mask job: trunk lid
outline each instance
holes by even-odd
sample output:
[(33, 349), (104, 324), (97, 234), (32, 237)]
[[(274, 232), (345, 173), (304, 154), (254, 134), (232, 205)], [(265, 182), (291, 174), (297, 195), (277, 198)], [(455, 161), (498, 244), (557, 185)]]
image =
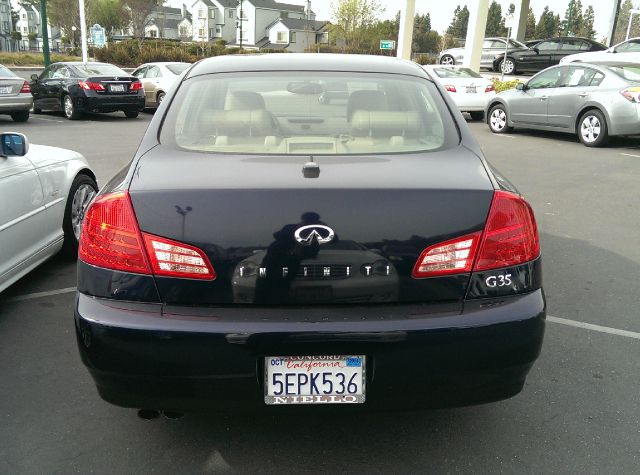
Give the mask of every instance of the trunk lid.
[(15, 77), (15, 78), (0, 77), (0, 97), (15, 96), (19, 94), (25, 82), (25, 79)]
[(321, 172), (317, 178), (304, 178), (303, 167), (310, 157), (298, 156), (233, 156), (183, 152), (158, 146), (141, 158), (128, 191), (142, 231), (189, 244), (205, 250), (218, 276), (212, 281), (155, 277), (163, 302), (186, 305), (215, 305), (238, 304), (278, 305), (462, 301), (470, 278), (468, 274), (422, 279), (412, 279), (411, 272), (422, 251), (428, 246), (483, 229), (493, 194), (493, 186), (481, 159), (462, 146), (450, 150), (420, 154), (365, 156), (322, 156), (314, 158)]
[(135, 82), (140, 82), (136, 77), (126, 75), (128, 76), (91, 76), (84, 81), (100, 84), (104, 87), (104, 91), (99, 91), (103, 94), (110, 95), (123, 95), (136, 94), (137, 91), (131, 89), (131, 85)]

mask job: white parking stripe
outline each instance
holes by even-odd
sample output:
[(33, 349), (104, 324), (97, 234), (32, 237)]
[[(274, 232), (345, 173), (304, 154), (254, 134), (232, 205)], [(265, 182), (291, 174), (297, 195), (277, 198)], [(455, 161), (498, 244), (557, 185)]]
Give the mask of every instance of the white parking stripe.
[(496, 134), (494, 135), (498, 137), (505, 138), (514, 139), (515, 137), (511, 135), (501, 134)]
[[(6, 299), (4, 302), (15, 302), (35, 299), (43, 297), (75, 292), (77, 290), (76, 287), (69, 287), (55, 290), (39, 292), (27, 294)], [(3, 302), (1, 299), (0, 303)]]
[(640, 339), (640, 333), (631, 331), (617, 329), (583, 322), (561, 318), (547, 315), (547, 320), (554, 323), (585, 329), (602, 333), (604, 333), (636, 339)]
[(62, 123), (65, 121), (59, 120), (46, 118), (40, 117), (32, 117), (33, 119), (38, 120), (54, 122), (58, 123)]
[(624, 153), (620, 153), (620, 155), (627, 156), (631, 157), (640, 158), (640, 155), (634, 154)]
[[(640, 333), (631, 331), (602, 326), (553, 316), (547, 314), (547, 321), (554, 323), (575, 327), (603, 333), (611, 334), (640, 340)], [(55, 290), (32, 293), (14, 297), (4, 300), (4, 302), (14, 302), (30, 300), (50, 296), (68, 293), (72, 293), (76, 291), (77, 287), (69, 287)]]

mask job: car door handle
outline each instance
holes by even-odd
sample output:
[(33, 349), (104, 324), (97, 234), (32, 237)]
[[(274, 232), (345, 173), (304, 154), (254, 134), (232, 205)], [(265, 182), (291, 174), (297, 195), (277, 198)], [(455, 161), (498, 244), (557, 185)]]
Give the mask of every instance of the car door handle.
[(584, 98), (588, 96), (590, 94), (586, 93), (581, 93), (577, 95), (581, 98)]
[(539, 99), (542, 101), (544, 101), (548, 99), (548, 96), (541, 96)]

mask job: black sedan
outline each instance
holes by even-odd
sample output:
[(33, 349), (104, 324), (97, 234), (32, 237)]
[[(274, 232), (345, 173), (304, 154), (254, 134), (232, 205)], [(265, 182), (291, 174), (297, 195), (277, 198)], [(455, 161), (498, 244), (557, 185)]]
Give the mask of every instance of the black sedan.
[[(81, 357), (105, 400), (124, 407), (176, 412), (202, 408), (254, 407), (277, 411), (280, 406), (318, 404), (378, 408), (453, 406), (493, 401), (517, 395), (540, 351), (545, 327), (545, 299), (541, 284), (540, 246), (534, 215), (529, 205), (505, 178), (493, 171), (453, 102), (419, 65), (390, 58), (350, 55), (263, 55), (208, 58), (190, 67), (160, 105), (129, 167), (120, 172), (104, 187), (86, 213), (80, 240), (75, 325)], [(325, 101), (326, 85), (347, 83), (347, 100)]]
[(33, 112), (37, 114), (45, 110), (62, 111), (68, 119), (73, 120), (80, 118), (84, 113), (103, 113), (121, 111), (129, 118), (135, 118), (144, 107), (144, 92), (142, 84), (138, 78), (132, 76), (116, 66), (105, 63), (90, 62), (86, 63), (78, 62), (62, 62), (51, 64), (39, 75), (32, 75), (30, 85), (34, 100)]
[(494, 70), (500, 71), (504, 70), (504, 74), (516, 74), (521, 72), (532, 73), (538, 72), (551, 66), (559, 63), (562, 58), (576, 53), (605, 50), (607, 46), (587, 38), (573, 37), (559, 37), (541, 41), (529, 48), (511, 51), (504, 60), (504, 54), (496, 56), (493, 61)]

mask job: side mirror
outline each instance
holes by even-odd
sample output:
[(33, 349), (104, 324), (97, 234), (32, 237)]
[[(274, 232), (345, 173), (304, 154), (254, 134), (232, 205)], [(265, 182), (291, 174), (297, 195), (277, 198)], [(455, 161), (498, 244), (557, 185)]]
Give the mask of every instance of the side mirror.
[(37, 81), (39, 78), (39, 76), (35, 73), (30, 76), (30, 77), (32, 81)]
[(526, 91), (526, 84), (524, 83), (518, 83), (516, 86), (516, 90), (522, 91)]
[(538, 54), (539, 54), (539, 50), (538, 46), (535, 46), (532, 48), (535, 53)]
[(15, 156), (23, 156), (27, 154), (29, 146), (26, 136), (20, 133), (9, 132), (0, 134), (0, 155), (4, 157)]

